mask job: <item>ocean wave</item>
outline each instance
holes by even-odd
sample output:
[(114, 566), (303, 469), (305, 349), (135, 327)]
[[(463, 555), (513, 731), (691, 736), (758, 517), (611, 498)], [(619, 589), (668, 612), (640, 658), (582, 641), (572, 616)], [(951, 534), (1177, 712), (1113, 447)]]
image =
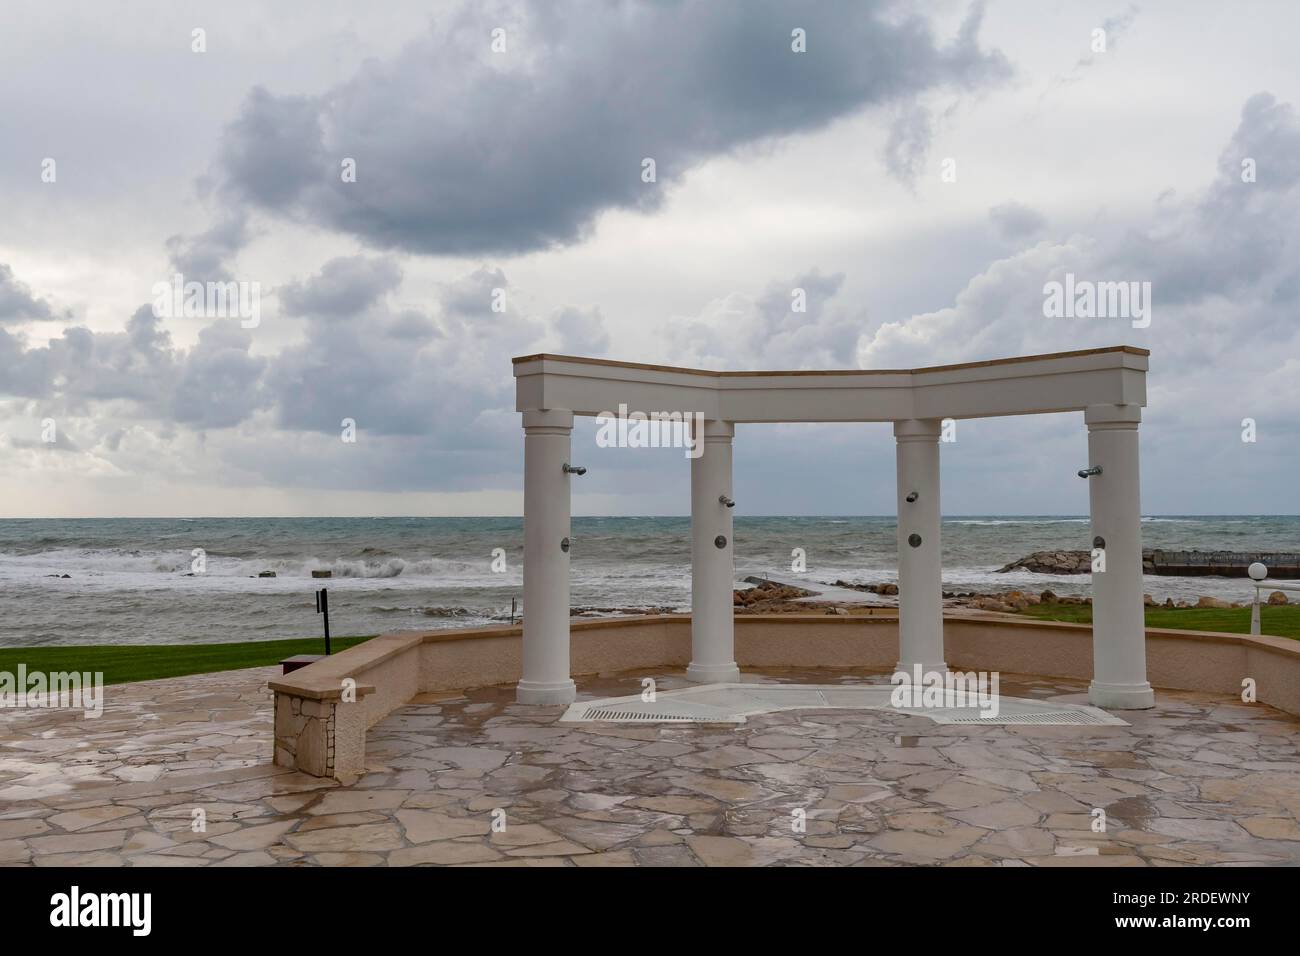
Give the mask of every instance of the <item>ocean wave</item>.
[(948, 524), (979, 526), (990, 526), (1036, 524), (1090, 523), (1091, 518), (1026, 518), (1004, 519), (968, 519), (944, 518), (941, 523)]
[(501, 609), (495, 608), (452, 606), (398, 606), (382, 605), (370, 605), (367, 610), (372, 613), (390, 615), (420, 616), (428, 618), (465, 618), (469, 617), (488, 618), (504, 613)]
[(412, 573), (421, 573), (420, 568), (421, 562), (408, 562), (400, 558), (395, 557), (384, 561), (336, 561), (325, 563), (310, 570), (330, 570), (334, 576), (346, 578), (356, 577), (361, 578), (394, 578), (400, 576), (410, 568)]
[[(277, 577), (310, 578), (313, 571), (328, 571), (336, 578), (385, 579), (404, 577), (437, 578), (450, 581), (472, 581), (486, 578), (491, 572), (491, 553), (473, 561), (438, 557), (350, 559), (305, 555), (291, 558), (246, 556), (206, 552), (201, 556), (203, 569), (200, 573), (209, 577), (255, 577), (264, 571), (274, 571)], [(32, 554), (0, 553), (0, 569), (20, 577), (56, 572), (83, 575), (131, 575), (188, 576), (194, 574), (199, 557), (190, 550), (142, 551), (131, 549), (82, 550), (62, 548)], [(509, 581), (511, 574), (491, 576)], [(519, 569), (517, 560), (514, 569), (517, 578)]]

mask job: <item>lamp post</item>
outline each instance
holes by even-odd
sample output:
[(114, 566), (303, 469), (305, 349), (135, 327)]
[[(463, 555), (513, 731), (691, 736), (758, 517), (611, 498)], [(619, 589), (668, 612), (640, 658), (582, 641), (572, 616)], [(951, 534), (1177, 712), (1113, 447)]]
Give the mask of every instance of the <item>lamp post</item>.
[(1262, 562), (1254, 562), (1249, 565), (1247, 573), (1254, 582), (1254, 598), (1252, 606), (1250, 632), (1251, 636), (1259, 636), (1261, 632), (1260, 607), (1261, 582), (1267, 577), (1268, 569)]

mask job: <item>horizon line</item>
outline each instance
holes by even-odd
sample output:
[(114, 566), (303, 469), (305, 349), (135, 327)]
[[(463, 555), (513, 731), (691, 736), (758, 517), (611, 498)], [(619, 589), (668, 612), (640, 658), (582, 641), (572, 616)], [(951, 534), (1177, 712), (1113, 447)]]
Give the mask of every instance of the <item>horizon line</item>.
[[(372, 515), (289, 515), (279, 514), (211, 515), (154, 515), (0, 516), (0, 521), (83, 521), (106, 520), (408, 520), (472, 520), (490, 518), (524, 518), (522, 514), (431, 515), (410, 514)], [(1141, 514), (1141, 518), (1284, 518), (1300, 517), (1300, 513), (1242, 513), (1153, 512)], [(969, 512), (942, 515), (941, 520), (967, 518), (1091, 518), (1088, 513), (1050, 513), (1042, 512), (1020, 513)], [(895, 513), (864, 514), (860, 513), (829, 513), (825, 514), (736, 514), (735, 519), (748, 518), (897, 518)], [(689, 513), (679, 514), (574, 514), (570, 518), (648, 519), (659, 518), (691, 518)]]

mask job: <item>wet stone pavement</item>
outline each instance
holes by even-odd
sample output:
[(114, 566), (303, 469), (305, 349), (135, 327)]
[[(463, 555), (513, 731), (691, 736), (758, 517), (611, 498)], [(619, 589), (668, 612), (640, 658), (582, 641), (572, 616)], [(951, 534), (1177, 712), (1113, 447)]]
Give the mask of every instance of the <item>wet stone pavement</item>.
[[(633, 725), (558, 723), (563, 707), (519, 707), (509, 686), (421, 696), (373, 728), (368, 739), (368, 773), (350, 787), (271, 766), (271, 699), (265, 683), (277, 669), (257, 669), (108, 687), (105, 715), (94, 721), (70, 711), (0, 711), (0, 865), (529, 865), (533, 866), (868, 865), (1046, 866), (1300, 864), (1300, 721), (1265, 706), (1190, 693), (1158, 692), (1155, 710), (1123, 714), (1130, 727), (937, 725), (923, 717), (868, 711), (804, 710), (753, 716), (745, 725)], [(642, 676), (655, 676), (661, 691), (686, 686), (682, 678), (654, 670), (579, 681), (583, 698), (640, 693)], [(811, 683), (882, 681), (884, 675), (838, 670), (749, 671), (745, 679)], [(1003, 693), (1042, 698), (1084, 692), (1083, 683), (1002, 674)], [(1106, 832), (1093, 831), (1096, 808), (1105, 812)]]

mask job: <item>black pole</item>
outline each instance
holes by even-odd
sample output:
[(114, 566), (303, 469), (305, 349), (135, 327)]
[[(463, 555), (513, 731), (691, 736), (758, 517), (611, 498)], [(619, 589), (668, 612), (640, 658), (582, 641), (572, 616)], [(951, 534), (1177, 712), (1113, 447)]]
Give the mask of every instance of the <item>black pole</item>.
[(327, 589), (321, 588), (316, 593), (316, 600), (317, 612), (323, 615), (325, 650), (327, 656), (331, 654), (330, 643), (330, 636), (328, 614)]

